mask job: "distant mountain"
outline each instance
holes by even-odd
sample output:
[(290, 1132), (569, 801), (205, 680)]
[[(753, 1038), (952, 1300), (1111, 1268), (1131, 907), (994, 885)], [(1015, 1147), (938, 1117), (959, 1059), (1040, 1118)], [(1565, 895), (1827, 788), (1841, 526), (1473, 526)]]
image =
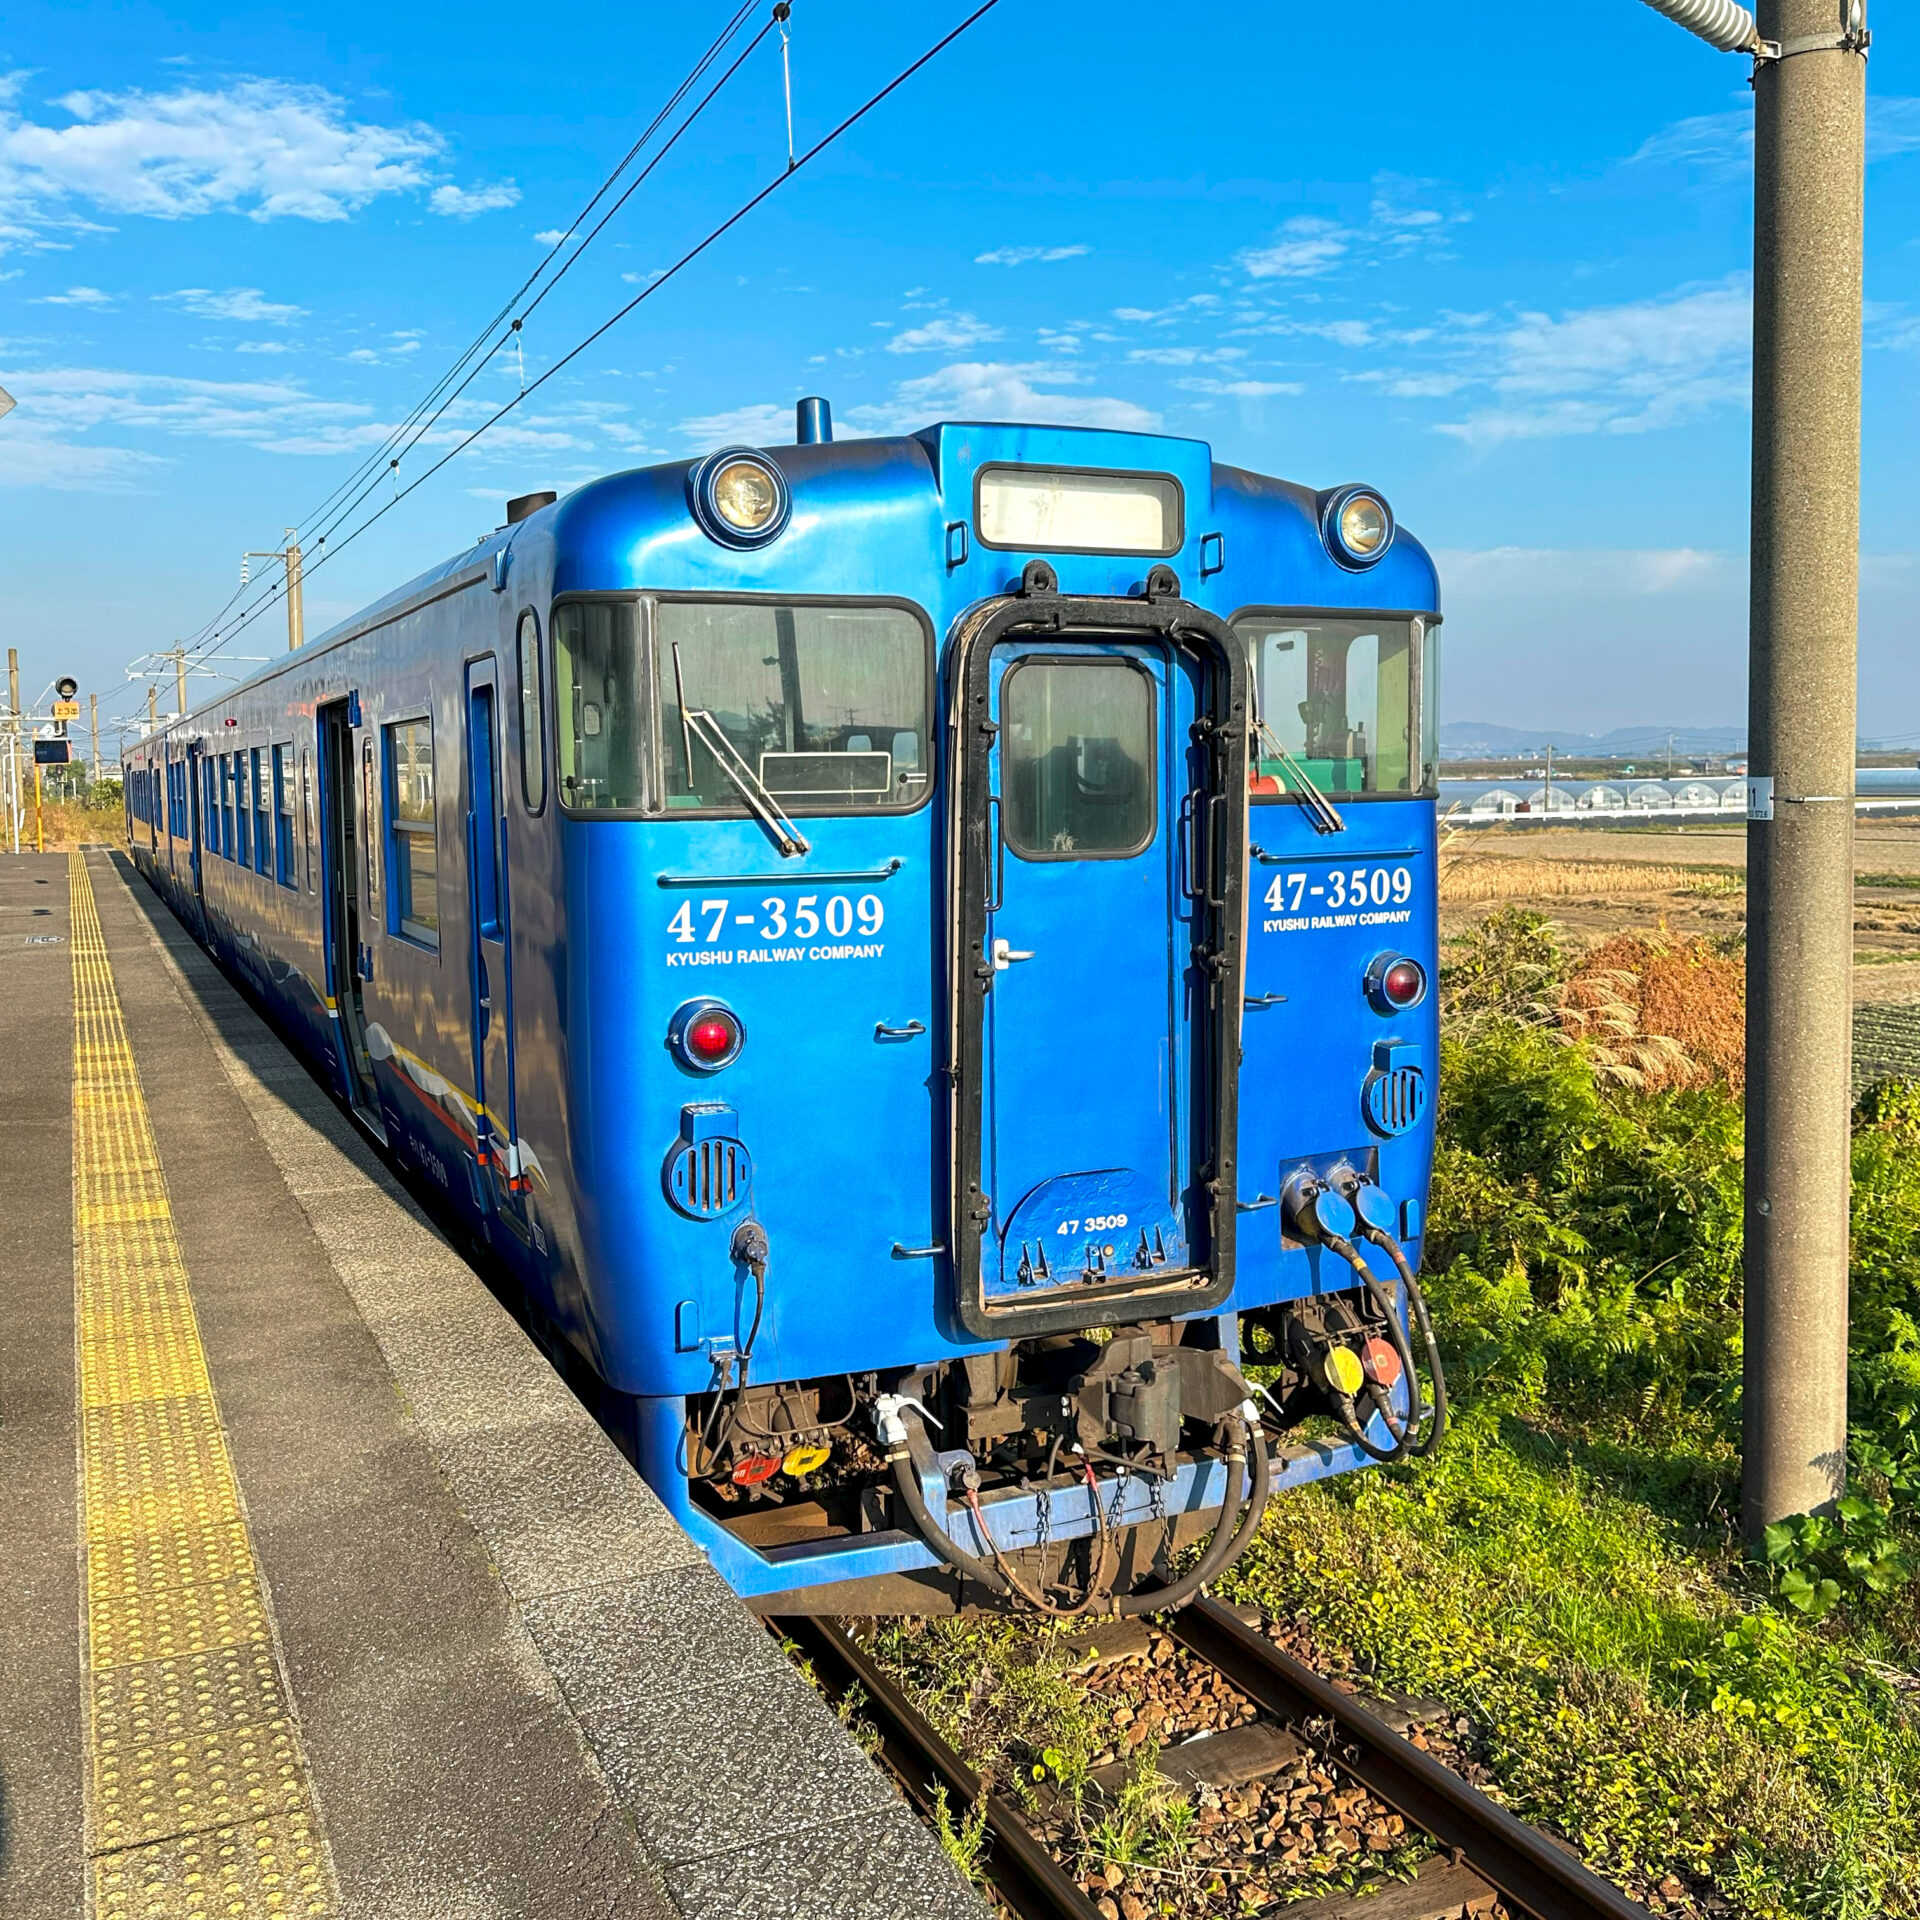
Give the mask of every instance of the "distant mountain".
[(1527, 730), (1478, 721), (1444, 722), (1440, 729), (1440, 749), (1444, 758), (1507, 757), (1540, 752), (1550, 745), (1556, 753), (1585, 757), (1619, 757), (1667, 752), (1669, 739), (1677, 755), (1728, 754), (1746, 751), (1745, 728), (1625, 727), (1595, 735), (1554, 728)]

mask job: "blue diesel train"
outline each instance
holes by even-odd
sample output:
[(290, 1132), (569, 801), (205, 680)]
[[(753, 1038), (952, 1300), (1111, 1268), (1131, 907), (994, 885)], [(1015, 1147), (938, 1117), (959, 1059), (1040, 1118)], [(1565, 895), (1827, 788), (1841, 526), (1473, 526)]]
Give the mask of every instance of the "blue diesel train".
[(1416, 1278), (1433, 1137), (1437, 585), (1430, 559), (1368, 487), (1322, 492), (1215, 463), (1206, 444), (1174, 437), (975, 422), (835, 443), (824, 401), (801, 402), (797, 445), (733, 449), (511, 502), (506, 527), (126, 754), (129, 844), (138, 869), (495, 1272), (654, 1488), (743, 1597), (789, 1610), (937, 1610), (973, 1601), (1064, 1613), (1177, 1605), (1245, 1548), (1271, 1490), (1434, 1444), (1445, 1392)]

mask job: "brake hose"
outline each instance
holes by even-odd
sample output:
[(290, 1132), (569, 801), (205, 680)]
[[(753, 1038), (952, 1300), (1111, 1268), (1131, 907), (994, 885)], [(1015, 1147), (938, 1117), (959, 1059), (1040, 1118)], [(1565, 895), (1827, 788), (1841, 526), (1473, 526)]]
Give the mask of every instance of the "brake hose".
[(918, 1422), (918, 1414), (903, 1404), (881, 1415), (882, 1438), (887, 1442), (889, 1459), (893, 1467), (896, 1487), (911, 1519), (927, 1545), (955, 1571), (997, 1593), (1011, 1593), (1011, 1584), (1003, 1572), (963, 1550), (936, 1521), (927, 1505), (911, 1455), (906, 1424), (908, 1416)]
[[(1212, 1541), (1196, 1566), (1169, 1585), (1113, 1600), (1112, 1613), (1124, 1617), (1180, 1607), (1243, 1553), (1262, 1517), (1271, 1491), (1271, 1460), (1258, 1416), (1243, 1408), (1238, 1420), (1251, 1448), (1254, 1465), (1251, 1491), (1243, 1496), (1239, 1483), (1247, 1454), (1239, 1447), (1229, 1451), (1227, 1496)], [(962, 1548), (936, 1520), (928, 1506), (912, 1459), (907, 1420), (918, 1422), (918, 1410), (901, 1401), (880, 1412), (880, 1423), (901, 1501), (926, 1544), (953, 1570), (995, 1592), (1015, 1595), (1045, 1613), (1071, 1617), (1084, 1613), (1101, 1595), (1099, 1582), (1109, 1567), (1110, 1545), (1104, 1514), (1098, 1508), (1097, 1483), (1088, 1471), (1102, 1537), (1100, 1573), (1086, 1599), (1069, 1610), (1054, 1607), (1016, 1581), (1007, 1567), (980, 1559)], [(968, 1503), (997, 1563), (1001, 1554), (974, 1500)]]
[(1252, 1485), (1242, 1506), (1239, 1485), (1244, 1456), (1236, 1450), (1228, 1452), (1228, 1493), (1211, 1543), (1199, 1562), (1183, 1576), (1165, 1586), (1125, 1596), (1115, 1602), (1114, 1612), (1123, 1617), (1172, 1610), (1186, 1604), (1210, 1581), (1239, 1560), (1257, 1532), (1271, 1493), (1271, 1458), (1258, 1412), (1247, 1404), (1238, 1416), (1253, 1457)]
[(1409, 1306), (1419, 1327), (1431, 1377), (1433, 1406), (1432, 1421), (1426, 1434), (1414, 1451), (1421, 1458), (1431, 1453), (1443, 1437), (1448, 1425), (1448, 1401), (1444, 1368), (1424, 1293), (1405, 1251), (1391, 1233), (1360, 1217), (1355, 1224), (1360, 1235), (1387, 1252), (1406, 1288)]

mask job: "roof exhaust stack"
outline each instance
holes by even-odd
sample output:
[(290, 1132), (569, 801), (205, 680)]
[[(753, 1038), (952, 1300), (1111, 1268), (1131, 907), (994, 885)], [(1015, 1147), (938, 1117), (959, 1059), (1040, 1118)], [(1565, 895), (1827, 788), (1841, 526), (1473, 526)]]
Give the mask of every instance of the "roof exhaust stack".
[(812, 396), (798, 400), (796, 407), (796, 441), (801, 445), (831, 443), (833, 437), (830, 404), (824, 397)]

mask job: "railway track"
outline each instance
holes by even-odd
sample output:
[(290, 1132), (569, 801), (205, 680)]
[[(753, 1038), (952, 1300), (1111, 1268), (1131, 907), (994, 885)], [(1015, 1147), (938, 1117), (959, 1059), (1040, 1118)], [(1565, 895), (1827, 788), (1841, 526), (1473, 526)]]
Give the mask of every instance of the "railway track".
[[(1570, 1851), (1520, 1820), (1217, 1602), (1203, 1599), (1168, 1617), (1164, 1631), (1279, 1723), (1308, 1732), (1314, 1747), (1353, 1781), (1435, 1839), (1456, 1866), (1468, 1869), (1482, 1892), (1496, 1894), (1510, 1911), (1545, 1920), (1643, 1920), (1647, 1910), (1586, 1868)], [(982, 1783), (845, 1626), (831, 1618), (781, 1617), (768, 1624), (802, 1650), (820, 1682), (836, 1700), (858, 1688), (861, 1716), (879, 1732), (878, 1756), (921, 1812), (930, 1814), (941, 1794), (954, 1818), (979, 1801)], [(984, 1816), (992, 1842), (985, 1869), (1002, 1903), (1021, 1920), (1104, 1920), (1101, 1911), (1057, 1861), (1012, 1801), (989, 1791)], [(1363, 1903), (1382, 1914), (1420, 1911), (1386, 1892)], [(1309, 1902), (1292, 1910), (1307, 1919), (1321, 1903)]]

